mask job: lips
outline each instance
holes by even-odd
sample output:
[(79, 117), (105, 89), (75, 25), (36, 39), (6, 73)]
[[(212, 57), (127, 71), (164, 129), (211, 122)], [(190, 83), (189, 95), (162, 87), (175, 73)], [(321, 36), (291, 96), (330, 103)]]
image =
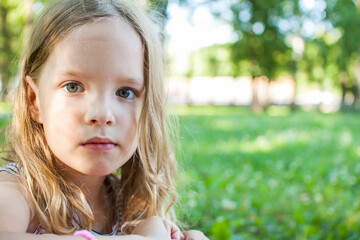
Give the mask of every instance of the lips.
[(81, 145), (87, 149), (95, 151), (107, 151), (111, 150), (117, 146), (118, 145), (111, 140), (112, 139), (99, 137), (95, 137), (85, 141), (85, 142)]

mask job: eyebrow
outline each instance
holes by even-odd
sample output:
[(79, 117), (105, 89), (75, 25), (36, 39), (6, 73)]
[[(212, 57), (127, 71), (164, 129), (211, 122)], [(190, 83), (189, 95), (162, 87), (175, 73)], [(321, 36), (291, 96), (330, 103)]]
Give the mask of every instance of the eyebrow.
[[(118, 76), (116, 79), (117, 82), (120, 82), (129, 84), (133, 84), (137, 86), (139, 88), (144, 88), (144, 84), (143, 81), (138, 78), (127, 77), (123, 76)], [(91, 75), (78, 71), (71, 70), (69, 71), (64, 71), (59, 73), (60, 76), (63, 77), (77, 77), (89, 79), (89, 78), (91, 79), (92, 78)]]
[(137, 86), (139, 88), (144, 88), (144, 82), (137, 78), (125, 77), (118, 77), (117, 80), (119, 82), (127, 83), (129, 84), (133, 84)]
[(80, 77), (89, 78), (89, 75), (85, 74), (86, 73), (70, 70), (72, 71), (63, 71), (58, 74), (62, 77)]

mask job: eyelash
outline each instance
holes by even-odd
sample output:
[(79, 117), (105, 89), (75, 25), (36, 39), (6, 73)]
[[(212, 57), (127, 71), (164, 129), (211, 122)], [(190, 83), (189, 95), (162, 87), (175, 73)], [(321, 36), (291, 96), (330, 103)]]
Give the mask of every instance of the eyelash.
[[(85, 89), (81, 86), (82, 85), (76, 82), (69, 82), (65, 84), (64, 84), (62, 88), (64, 88), (67, 92), (72, 93), (76, 93), (85, 91), (83, 90)], [(70, 89), (66, 88), (71, 85), (73, 85), (77, 86), (77, 88), (75, 92), (72, 92), (68, 90)], [(81, 88), (81, 91), (78, 91), (78, 88)]]
[[(80, 83), (74, 82), (69, 82), (65, 84), (61, 87), (63, 88), (69, 93), (74, 93), (83, 92), (84, 90)], [(123, 90), (132, 91), (130, 92), (134, 95), (132, 96), (134, 97), (130, 98), (131, 100), (137, 97), (138, 97), (139, 93), (136, 89), (131, 88), (127, 87), (123, 88), (121, 88), (116, 91), (116, 96), (126, 99), (129, 99), (126, 97), (122, 97), (118, 95), (118, 92)], [(69, 87), (70, 85), (74, 85), (78, 87), (77, 88), (76, 91), (72, 92), (67, 89), (68, 85)], [(79, 90), (78, 92), (78, 88), (81, 88), (80, 92)]]
[(127, 91), (131, 91), (130, 95), (132, 92), (133, 96), (132, 99), (131, 97), (130, 100), (132, 100), (137, 97), (139, 93), (138, 92), (137, 90), (131, 88), (125, 87), (126, 88), (121, 88), (116, 91), (116, 96), (126, 99), (128, 99), (130, 98), (122, 97), (118, 95), (118, 92), (125, 90)]

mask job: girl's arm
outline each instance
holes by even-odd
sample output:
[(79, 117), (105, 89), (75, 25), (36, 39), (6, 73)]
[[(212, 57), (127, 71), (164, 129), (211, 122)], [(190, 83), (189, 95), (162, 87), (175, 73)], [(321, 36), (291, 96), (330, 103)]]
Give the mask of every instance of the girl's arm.
[[(61, 235), (54, 235), (50, 234), (36, 235), (27, 233), (30, 222), (30, 209), (25, 198), (19, 189), (17, 181), (17, 177), (7, 173), (2, 172), (0, 175), (0, 240), (68, 240), (84, 240), (84, 238), (80, 237)], [(203, 234), (197, 231), (192, 231), (185, 233), (185, 236), (182, 234), (176, 225), (159, 217), (152, 217), (142, 221), (134, 230), (134, 235), (114, 236), (95, 236), (99, 240), (169, 240), (173, 239), (180, 240), (198, 240), (207, 239)]]
[[(30, 209), (25, 198), (19, 189), (17, 181), (17, 177), (8, 173), (4, 172), (0, 172), (0, 232), (26, 232), (28, 228), (30, 221)], [(0, 234), (0, 240), (5, 239)]]
[[(163, 219), (158, 217), (152, 217), (143, 221), (136, 227), (134, 231), (134, 235), (114, 236), (96, 236), (96, 240), (171, 240), (169, 231), (165, 227)], [(0, 232), (0, 240), (85, 240), (85, 237), (80, 237), (68, 235), (58, 235), (48, 234), (36, 235), (27, 233), (7, 232)]]
[[(25, 198), (19, 189), (16, 176), (10, 174), (2, 171), (0, 174), (0, 240), (77, 240), (83, 240), (86, 238), (67, 235), (56, 235), (50, 234), (36, 235), (27, 233), (30, 222), (30, 208)], [(153, 217), (143, 221), (134, 229), (134, 235), (114, 236), (95, 236), (99, 240), (159, 240), (157, 239), (166, 240), (171, 240), (169, 231), (166, 229), (163, 218)]]
[[(38, 235), (27, 233), (0, 233), (0, 240), (87, 240), (83, 237), (74, 236), (68, 235), (60, 235), (46, 234)], [(154, 240), (156, 239), (148, 238), (143, 236), (135, 235), (128, 235), (124, 236), (96, 236), (96, 240)]]

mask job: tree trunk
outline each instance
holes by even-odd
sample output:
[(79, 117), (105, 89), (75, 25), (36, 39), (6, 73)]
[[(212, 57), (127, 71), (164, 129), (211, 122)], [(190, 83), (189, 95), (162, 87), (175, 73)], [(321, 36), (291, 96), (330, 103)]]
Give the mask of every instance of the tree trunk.
[(341, 110), (346, 110), (347, 106), (346, 105), (345, 98), (347, 91), (346, 82), (347, 84), (347, 74), (345, 72), (341, 72), (339, 76), (340, 76), (340, 80), (341, 96)]
[(293, 64), (291, 71), (292, 72), (293, 84), (293, 94), (290, 105), (289, 107), (290, 107), (291, 112), (294, 112), (296, 109), (296, 102), (295, 104), (296, 96), (296, 87), (297, 83), (296, 79), (297, 67), (297, 61), (294, 61)]
[(355, 98), (354, 106), (355, 110), (359, 111), (360, 109), (360, 78), (360, 60), (358, 60), (355, 66), (355, 80), (356, 86), (355, 84), (356, 90), (356, 94), (357, 94)]
[(252, 84), (252, 102), (251, 107), (253, 112), (258, 113), (263, 112), (268, 105), (268, 79), (264, 77), (253, 77), (251, 82)]

